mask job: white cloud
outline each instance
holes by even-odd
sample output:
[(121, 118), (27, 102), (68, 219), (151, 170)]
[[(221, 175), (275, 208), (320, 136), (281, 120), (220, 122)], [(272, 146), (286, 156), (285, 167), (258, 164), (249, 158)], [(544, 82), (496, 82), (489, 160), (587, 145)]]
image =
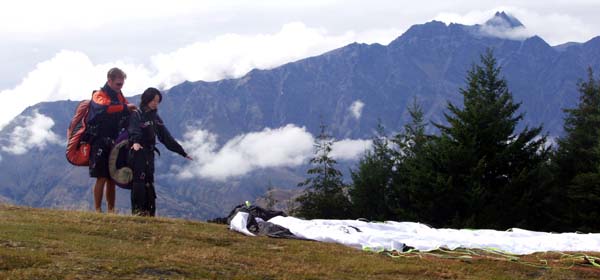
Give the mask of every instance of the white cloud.
[(84, 53), (71, 51), (62, 51), (51, 59), (38, 64), (35, 70), (29, 73), (18, 86), (12, 89), (0, 91), (0, 98), (11, 106), (6, 106), (0, 113), (0, 129), (27, 107), (43, 101), (52, 101), (70, 99), (76, 100), (89, 99), (93, 90), (102, 86), (106, 80), (106, 72), (112, 67), (116, 66), (122, 68), (130, 75), (134, 77), (126, 82), (124, 89), (126, 93), (133, 89), (137, 93), (147, 86), (151, 85), (149, 71), (142, 66), (127, 64), (121, 61), (115, 61), (114, 63), (94, 65)]
[(254, 68), (266, 69), (309, 56), (317, 55), (352, 41), (357, 35), (351, 32), (341, 35), (329, 35), (325, 30), (307, 27), (303, 24), (297, 22), (284, 25), (279, 32), (272, 34), (242, 35), (234, 34), (221, 35), (208, 42), (199, 42), (174, 51), (170, 53), (158, 54), (152, 57), (150, 65), (142, 65), (129, 63), (119, 60), (110, 63), (94, 64), (87, 55), (81, 52), (64, 50), (58, 53), (51, 59), (38, 64), (15, 88), (0, 91), (0, 98), (9, 104), (0, 114), (0, 129), (27, 107), (43, 101), (52, 101), (68, 99), (77, 100), (87, 99), (91, 96), (91, 92), (104, 84), (107, 70), (115, 66), (122, 68), (129, 75), (123, 90), (126, 96), (140, 94), (146, 87), (153, 86), (164, 88), (169, 88), (186, 80), (193, 81), (201, 80), (212, 81), (228, 77), (240, 77)]
[(498, 26), (484, 25), (480, 27), (480, 31), (485, 34), (489, 36), (501, 38), (505, 39), (518, 40), (523, 40), (533, 36), (529, 30), (524, 27), (520, 27), (512, 28), (505, 26)]
[[(552, 45), (571, 41), (585, 41), (596, 35), (600, 21), (595, 12), (600, 6), (600, 1), (591, 0), (507, 1), (487, 1), (461, 0), (445, 3), (429, 0), (408, 4), (401, 1), (381, 0), (375, 5), (367, 5), (357, 0), (283, 1), (269, 0), (260, 2), (243, 0), (221, 1), (124, 1), (111, 0), (87, 3), (72, 0), (42, 1), (23, 0), (6, 3), (0, 10), (0, 37), (5, 47), (0, 54), (0, 71), (3, 75), (0, 97), (10, 105), (0, 112), (0, 128), (28, 106), (44, 101), (88, 98), (91, 91), (104, 83), (105, 71), (116, 64), (130, 74), (124, 90), (127, 95), (139, 94), (147, 86), (170, 87), (185, 80), (199, 80), (212, 81), (228, 77), (239, 77), (253, 68), (271, 68), (292, 61), (324, 52), (355, 41), (387, 44), (410, 26), (423, 23), (432, 19), (467, 24), (482, 24), (497, 11), (506, 11), (522, 21), (530, 32), (503, 32), (500, 36), (524, 37), (528, 34), (538, 34)], [(91, 40), (81, 40), (82, 36)]]
[[(546, 12), (541, 11), (546, 8), (537, 9), (530, 7), (497, 5), (486, 9), (471, 9), (467, 12), (462, 13), (450, 12), (439, 12), (434, 19), (448, 23), (458, 23), (467, 25), (482, 24), (489, 19), (498, 11), (504, 11), (518, 19), (522, 22), (525, 28), (519, 28), (512, 30), (507, 29), (503, 30), (496, 28), (484, 27), (483, 31), (502, 38), (521, 39), (537, 35), (552, 45), (560, 44), (569, 41), (575, 41), (582, 42), (598, 35), (595, 29), (591, 23), (583, 21), (573, 13), (561, 12), (561, 9), (552, 9)], [(580, 3), (583, 5), (598, 5), (598, 3)], [(555, 3), (558, 5), (562, 5), (566, 3)]]
[(246, 174), (254, 170), (275, 167), (296, 166), (302, 164), (312, 152), (313, 136), (303, 128), (292, 125), (288, 125), (283, 127), (275, 129), (266, 128), (262, 131), (240, 135), (228, 141), (221, 149), (217, 151), (216, 136), (204, 130), (190, 130), (185, 135), (182, 144), (195, 160), (182, 167), (174, 167), (180, 178), (188, 179), (194, 177), (199, 177), (222, 181), (228, 178)]
[(361, 101), (359, 100), (354, 101), (349, 108), (350, 111), (353, 117), (358, 120), (359, 119), (360, 119), (362, 112), (362, 110), (365, 104)]
[[(177, 27), (201, 30), (202, 34), (214, 29), (217, 34), (231, 32), (233, 28), (256, 31), (255, 26), (279, 26), (283, 23), (295, 20), (306, 22), (314, 26), (325, 26), (334, 31), (343, 33), (349, 30), (392, 28), (403, 28), (428, 21), (437, 14), (468, 14), (472, 11), (492, 11), (477, 20), (468, 23), (481, 23), (486, 20), (497, 10), (519, 9), (537, 12), (542, 15), (561, 14), (598, 25), (597, 13), (600, 3), (596, 0), (490, 0), (486, 1), (468, 0), (456, 0), (451, 3), (437, 0), (424, 0), (416, 2), (389, 0), (379, 0), (370, 5), (366, 5), (360, 0), (315, 0), (293, 1), (268, 0), (256, 1), (247, 0), (205, 1), (174, 0), (169, 2), (159, 0), (133, 1), (105, 0), (100, 2), (88, 2), (73, 0), (42, 1), (38, 0), (22, 0), (4, 3), (0, 13), (0, 33), (25, 34), (65, 33), (88, 32), (93, 31), (102, 36), (103, 31), (118, 31), (132, 34), (144, 32), (156, 32), (161, 26), (153, 29), (151, 25), (140, 28), (140, 22), (152, 22), (156, 25), (168, 25), (171, 30)], [(554, 30), (558, 23), (546, 21), (546, 30)], [(162, 33), (156, 38), (163, 38), (170, 35)], [(106, 27), (122, 27), (117, 30)], [(524, 17), (518, 16), (522, 20), (528, 20)], [(590, 31), (598, 30), (592, 27)]]
[(32, 148), (44, 149), (49, 144), (64, 144), (60, 137), (51, 131), (51, 129), (54, 125), (54, 121), (50, 118), (36, 111), (34, 111), (32, 116), (21, 116), (18, 121), (24, 124), (21, 126), (17, 126), (10, 132), (7, 140), (8, 144), (1, 149), (6, 152), (18, 155), (23, 154)]
[(198, 80), (212, 81), (228, 77), (240, 77), (254, 68), (266, 69), (310, 56), (317, 55), (350, 42), (355, 36), (352, 32), (340, 35), (328, 35), (325, 29), (310, 28), (299, 22), (292, 22), (284, 25), (279, 32), (272, 34), (262, 34), (250, 35), (228, 34), (222, 35), (208, 42), (200, 42), (190, 45), (167, 54), (159, 54), (152, 57), (153, 67), (159, 70), (157, 79), (168, 88), (185, 80), (193, 81)]
[[(459, 23), (467, 25), (471, 25), (480, 24), (480, 32), (488, 36), (516, 40), (523, 40), (534, 35), (532, 31), (523, 26), (512, 28), (508, 23), (496, 18), (492, 18), (496, 11), (506, 11), (509, 15), (513, 15), (513, 11), (518, 11), (518, 9), (510, 7), (498, 7), (491, 10), (482, 11), (478, 10), (469, 11), (469, 12), (463, 15), (454, 13), (441, 13), (436, 16), (436, 19), (448, 23)], [(487, 20), (491, 20), (490, 24), (484, 24)]]
[(211, 9), (216, 3), (197, 1), (173, 0), (168, 3), (157, 0), (133, 1), (125, 1), (111, 0), (84, 2), (75, 0), (59, 0), (51, 1), (22, 0), (5, 3), (0, 11), (0, 32), (27, 33), (37, 34), (47, 32), (86, 30), (96, 29), (109, 24), (134, 20), (145, 20), (167, 18), (194, 13), (200, 15), (204, 11)]
[[(175, 165), (171, 168), (179, 179), (203, 178), (218, 181), (224, 181), (230, 178), (242, 176), (256, 170), (279, 167), (293, 167), (307, 163), (309, 158), (314, 156), (314, 136), (303, 127), (298, 127), (292, 124), (275, 129), (267, 128), (259, 132), (253, 132), (237, 136), (227, 142), (219, 149), (217, 143), (217, 136), (205, 130), (190, 128), (184, 135), (184, 140), (182, 144), (194, 160), (182, 166)], [(344, 139), (333, 144), (331, 156), (337, 160), (355, 160), (371, 146), (371, 140), (360, 140)]]
[(360, 139), (356, 140), (352, 139), (343, 139), (345, 140), (336, 141), (332, 146), (332, 151), (330, 155), (333, 158), (337, 160), (355, 160), (362, 156), (365, 152), (371, 148), (372, 142), (371, 140), (364, 140)]
[(515, 14), (517, 18), (522, 17), (527, 19), (527, 23), (524, 23), (528, 29), (532, 30), (534, 34), (538, 35), (550, 44), (555, 45), (571, 41), (584, 42), (598, 35), (597, 29), (585, 22), (575, 16), (564, 13), (553, 12), (546, 14), (524, 10), (517, 10)]
[(463, 14), (459, 13), (447, 12), (441, 12), (437, 14), (433, 19), (444, 22), (448, 24), (453, 23), (457, 23), (467, 25), (481, 24), (492, 17), (494, 15), (495, 11), (488, 10), (484, 11), (478, 10), (472, 10)]

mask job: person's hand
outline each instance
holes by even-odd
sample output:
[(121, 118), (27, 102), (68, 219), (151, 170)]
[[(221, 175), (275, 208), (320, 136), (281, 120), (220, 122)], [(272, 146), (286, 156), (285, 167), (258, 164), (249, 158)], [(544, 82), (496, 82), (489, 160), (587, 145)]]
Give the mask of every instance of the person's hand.
[(193, 160), (193, 158), (188, 155), (189, 156), (184, 157), (189, 160)]
[(141, 149), (143, 149), (143, 147), (138, 143), (134, 143), (132, 147), (133, 150), (137, 151)]
[(135, 111), (137, 108), (137, 106), (133, 104), (129, 103), (127, 105), (128, 110), (131, 111)]

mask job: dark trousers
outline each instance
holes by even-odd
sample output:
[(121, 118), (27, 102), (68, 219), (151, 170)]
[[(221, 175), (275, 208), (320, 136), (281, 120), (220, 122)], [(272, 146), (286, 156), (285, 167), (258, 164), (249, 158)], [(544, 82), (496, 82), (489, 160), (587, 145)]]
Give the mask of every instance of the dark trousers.
[(133, 170), (133, 178), (131, 194), (132, 212), (133, 215), (148, 216), (155, 216), (156, 210), (156, 193), (154, 187), (154, 155), (153, 150), (148, 147), (144, 147), (144, 149), (137, 151), (133, 151), (133, 158), (130, 165)]
[(90, 149), (89, 166), (89, 171), (90, 177), (99, 178), (101, 177), (108, 178), (110, 177), (108, 166), (108, 160), (109, 154), (113, 144), (113, 140), (109, 137), (98, 137), (92, 141)]

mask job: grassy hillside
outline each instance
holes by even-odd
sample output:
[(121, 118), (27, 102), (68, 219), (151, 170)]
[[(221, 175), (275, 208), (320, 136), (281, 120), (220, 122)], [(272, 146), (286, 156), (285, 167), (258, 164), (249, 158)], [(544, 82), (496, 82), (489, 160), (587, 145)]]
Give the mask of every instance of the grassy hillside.
[[(306, 241), (265, 238), (251, 238), (229, 231), (226, 226), (177, 219), (149, 218), (42, 209), (37, 209), (0, 205), (0, 279), (441, 279), (600, 279), (600, 269), (588, 264), (581, 258), (568, 258), (556, 253), (520, 257), (518, 261), (507, 261), (505, 257), (478, 255), (450, 258), (454, 253), (415, 254), (394, 258), (380, 254), (361, 251), (340, 245)], [(543, 264), (541, 260), (547, 261), (546, 268), (523, 264), (525, 262)]]

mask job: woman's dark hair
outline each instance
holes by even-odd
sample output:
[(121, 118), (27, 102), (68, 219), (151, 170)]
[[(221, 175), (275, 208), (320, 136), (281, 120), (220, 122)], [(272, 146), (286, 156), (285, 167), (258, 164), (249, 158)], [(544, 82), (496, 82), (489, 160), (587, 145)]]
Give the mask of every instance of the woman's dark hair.
[(162, 100), (162, 95), (158, 89), (151, 87), (146, 89), (143, 93), (141, 97), (140, 105), (140, 109), (147, 107), (148, 103), (152, 101), (155, 97), (157, 94), (159, 97), (159, 104)]

